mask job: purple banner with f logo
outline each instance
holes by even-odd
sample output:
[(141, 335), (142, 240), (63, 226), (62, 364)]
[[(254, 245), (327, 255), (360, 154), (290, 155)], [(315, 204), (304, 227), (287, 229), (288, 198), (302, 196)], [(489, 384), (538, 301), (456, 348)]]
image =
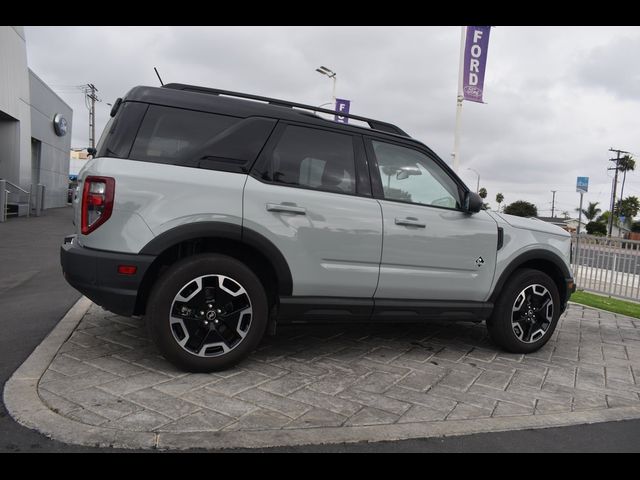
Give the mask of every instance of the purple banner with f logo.
[(468, 26), (467, 28), (465, 49), (464, 54), (463, 79), (463, 92), (464, 100), (483, 103), (483, 88), (490, 30), (491, 26)]
[(335, 121), (341, 123), (348, 123), (348, 117), (340, 116), (339, 113), (344, 113), (348, 114), (350, 107), (350, 100), (341, 99), (336, 97), (335, 112), (336, 110)]

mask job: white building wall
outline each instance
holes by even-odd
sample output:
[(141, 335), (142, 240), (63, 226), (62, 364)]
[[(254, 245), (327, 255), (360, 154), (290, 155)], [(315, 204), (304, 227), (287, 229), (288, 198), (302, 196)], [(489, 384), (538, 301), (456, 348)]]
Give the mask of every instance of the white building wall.
[(30, 157), (31, 149), (31, 129), (29, 83), (24, 28), (16, 26), (0, 26), (0, 176), (24, 188), (29, 188), (31, 173)]
[[(72, 109), (33, 72), (29, 71), (31, 107), (31, 136), (41, 142), (39, 182), (45, 186), (45, 194), (44, 209), (62, 207), (67, 204), (67, 194), (69, 182), (69, 169), (72, 120)], [(53, 118), (58, 113), (62, 114), (68, 122), (68, 133), (61, 137), (56, 135), (53, 125)]]

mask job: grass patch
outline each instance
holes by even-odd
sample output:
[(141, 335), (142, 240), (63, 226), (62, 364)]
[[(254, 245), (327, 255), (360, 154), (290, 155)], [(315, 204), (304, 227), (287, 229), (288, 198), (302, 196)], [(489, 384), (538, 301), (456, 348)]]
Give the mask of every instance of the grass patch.
[(577, 291), (571, 295), (570, 301), (584, 305), (598, 308), (604, 310), (636, 318), (640, 318), (640, 304), (594, 294), (581, 291)]

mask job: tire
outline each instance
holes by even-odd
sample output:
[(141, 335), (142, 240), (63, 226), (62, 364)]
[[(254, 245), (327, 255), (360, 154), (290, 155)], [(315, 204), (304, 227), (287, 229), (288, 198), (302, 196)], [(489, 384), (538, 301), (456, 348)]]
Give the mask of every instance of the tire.
[(209, 372), (227, 369), (247, 357), (257, 346), (265, 333), (268, 317), (268, 303), (265, 290), (257, 276), (246, 265), (235, 259), (221, 254), (199, 254), (181, 260), (170, 266), (153, 287), (147, 304), (145, 321), (151, 338), (165, 358), (179, 368), (193, 372)]
[(536, 351), (546, 344), (552, 335), (556, 327), (560, 313), (560, 301), (558, 287), (549, 276), (542, 272), (532, 269), (522, 269), (516, 271), (508, 280), (494, 307), (493, 313), (487, 321), (487, 326), (490, 338), (500, 347), (511, 353), (530, 353)]

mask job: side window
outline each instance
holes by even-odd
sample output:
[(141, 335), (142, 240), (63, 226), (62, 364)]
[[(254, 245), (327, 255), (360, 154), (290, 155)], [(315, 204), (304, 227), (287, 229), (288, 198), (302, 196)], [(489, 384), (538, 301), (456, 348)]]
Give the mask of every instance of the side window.
[(352, 136), (343, 134), (310, 128), (294, 126), (287, 126), (273, 152), (269, 167), (268, 174), (269, 179), (278, 183), (295, 186), (301, 186), (321, 190), (352, 194), (356, 193), (355, 184), (355, 162)]
[(241, 120), (234, 117), (187, 110), (177, 108), (152, 105), (145, 116), (132, 149), (130, 157), (137, 160), (159, 163), (176, 164), (186, 164), (200, 154), (203, 148), (215, 137)]
[(460, 196), (457, 185), (442, 168), (426, 155), (418, 151), (397, 145), (374, 141), (372, 143), (376, 157), (386, 199), (450, 208), (461, 208)]

